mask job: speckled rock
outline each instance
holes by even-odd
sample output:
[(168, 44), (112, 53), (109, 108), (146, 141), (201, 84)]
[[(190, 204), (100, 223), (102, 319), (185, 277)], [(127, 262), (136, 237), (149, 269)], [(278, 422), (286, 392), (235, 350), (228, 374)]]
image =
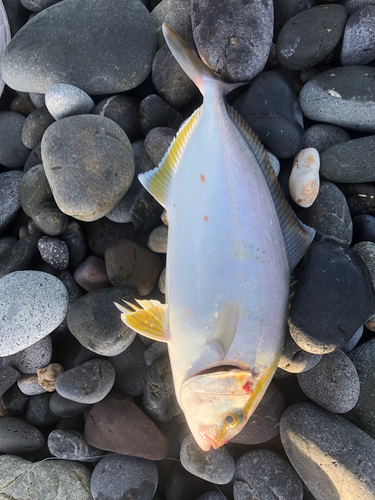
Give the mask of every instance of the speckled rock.
[(235, 472), (235, 461), (224, 446), (216, 450), (212, 449), (207, 452), (202, 451), (194, 440), (193, 436), (189, 435), (184, 438), (181, 446), (180, 457), (181, 463), (187, 471), (207, 481), (217, 484), (227, 484), (232, 480)]
[(111, 498), (111, 500), (121, 500), (132, 497), (136, 499), (149, 500), (153, 499), (158, 483), (158, 470), (155, 464), (146, 459), (120, 455), (113, 455), (102, 458), (95, 468), (92, 475), (90, 487), (94, 500), (99, 500), (106, 498)]
[(193, 42), (192, 28), (191, 23), (191, 11), (190, 0), (163, 0), (151, 11), (151, 17), (155, 25), (156, 29), (157, 40), (158, 48), (165, 44), (165, 41), (162, 30), (162, 23), (165, 22), (188, 42)]
[(6, 364), (10, 364), (19, 370), (22, 374), (35, 374), (37, 370), (45, 366), (50, 362), (52, 355), (52, 344), (50, 335), (48, 335), (28, 347), (17, 353), (2, 359), (2, 361), (6, 360)]
[(192, 5), (192, 23), (194, 40), (200, 56), (204, 62), (225, 80), (234, 81), (250, 81), (262, 70), (266, 63), (272, 40), (273, 24), (273, 4), (271, 0), (262, 1), (258, 0), (244, 1), (233, 0), (216, 2), (215, 6), (208, 0), (201, 1), (193, 0)]
[(69, 263), (69, 253), (68, 248), (65, 242), (57, 238), (49, 236), (44, 236), (38, 240), (38, 248), (40, 252), (41, 257), (46, 263), (59, 270), (66, 269)]
[[(124, 1), (115, 4), (109, 1), (70, 0), (66, 2), (60, 2), (36, 16), (19, 31), (18, 36), (11, 41), (2, 61), (2, 75), (7, 84), (18, 91), (44, 93), (55, 83), (65, 83), (74, 85), (90, 94), (104, 94), (120, 92), (134, 88), (142, 82), (150, 72), (152, 57), (156, 48), (156, 38), (155, 29), (149, 13), (142, 3), (136, 0)], [(69, 58), (60, 51), (63, 46), (69, 47)]]
[(144, 145), (147, 153), (150, 158), (155, 166), (158, 166), (168, 149), (176, 134), (176, 132), (174, 129), (163, 127), (158, 127), (151, 130), (147, 135), (144, 142)]
[(25, 121), (25, 117), (17, 113), (9, 111), (0, 111), (0, 135), (2, 138), (0, 145), (0, 164), (8, 168), (17, 168), (24, 165), (30, 152), (30, 150), (22, 143), (22, 131)]
[(89, 113), (93, 110), (95, 103), (87, 93), (75, 86), (62, 83), (58, 83), (51, 86), (47, 91), (45, 95), (45, 102), (48, 110), (55, 120), (61, 119), (70, 116)]
[(375, 57), (375, 5), (367, 5), (352, 14), (346, 23), (341, 51), (341, 62), (344, 66), (351, 65), (365, 65), (371, 62)]
[(0, 173), (0, 233), (12, 222), (21, 206), (19, 196), (19, 187), (24, 173), (17, 171), (11, 171), (9, 172)]
[(375, 129), (375, 80), (375, 68), (367, 66), (349, 66), (336, 68), (324, 72), (307, 82), (301, 91), (299, 98), (302, 109), (305, 115), (312, 120), (327, 123), (365, 132), (373, 133)]
[(320, 153), (332, 146), (339, 143), (347, 141), (351, 139), (349, 133), (345, 130), (339, 127), (333, 125), (325, 124), (317, 124), (308, 128), (305, 132), (303, 140), (303, 147), (307, 148), (311, 147), (316, 149)]
[(280, 431), (282, 442), (286, 453), (293, 466), (315, 498), (323, 500), (331, 500), (339, 495), (341, 500), (352, 500), (356, 498), (363, 500), (373, 500), (375, 488), (375, 440), (342, 417), (322, 409), (315, 405), (308, 403), (301, 403), (290, 406), (285, 412), (281, 420)]
[(62, 321), (66, 315), (68, 304), (68, 295), (65, 287), (60, 280), (48, 274), (37, 271), (18, 271), (7, 275), (0, 279), (0, 308), (7, 313), (0, 318), (0, 356), (7, 356), (18, 352), (40, 340), (56, 328)]
[[(0, 451), (3, 453), (22, 454), (31, 453), (39, 450), (45, 445), (45, 438), (41, 431), (23, 420), (15, 417), (4, 417), (0, 419)], [(0, 464), (2, 457), (0, 457)]]
[(49, 450), (52, 455), (58, 458), (70, 460), (85, 461), (97, 461), (103, 455), (103, 451), (89, 445), (85, 442), (81, 433), (71, 430), (60, 430), (56, 429), (49, 433), (47, 444)]
[(30, 149), (34, 149), (42, 139), (44, 133), (47, 129), (55, 120), (46, 107), (47, 106), (43, 106), (36, 109), (31, 113), (27, 117), (23, 126), (22, 135), (22, 140), (25, 146)]
[(275, 497), (281, 500), (302, 500), (303, 496), (303, 486), (301, 481), (294, 469), (282, 458), (277, 454), (268, 450), (254, 450), (242, 455), (236, 464), (236, 473), (234, 481), (234, 500), (247, 500), (250, 498), (260, 498), (263, 500), (273, 500)]
[(46, 175), (54, 195), (56, 203), (63, 212), (80, 220), (91, 221), (96, 220), (104, 216), (119, 202), (130, 186), (134, 175), (134, 163), (133, 154), (129, 140), (123, 130), (114, 122), (106, 118), (93, 115), (79, 115), (59, 120), (49, 127), (43, 137), (42, 146), (42, 156)]
[(34, 208), (41, 203), (48, 201), (53, 201), (53, 195), (46, 176), (43, 164), (39, 164), (30, 168), (24, 175), (21, 181), (19, 191), (20, 200), (22, 208), (26, 215), (31, 216)]

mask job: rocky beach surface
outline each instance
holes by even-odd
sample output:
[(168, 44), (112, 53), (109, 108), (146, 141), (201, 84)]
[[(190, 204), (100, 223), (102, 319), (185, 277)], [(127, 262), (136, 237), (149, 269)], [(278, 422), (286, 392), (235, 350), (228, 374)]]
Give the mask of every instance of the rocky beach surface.
[[(1, 0), (0, 5), (0, 43), (1, 73), (5, 84), (0, 103), (0, 500), (375, 500), (375, 3), (371, 0), (274, 0), (67, 0)], [(262, 140), (289, 204), (303, 222), (317, 230), (314, 242), (293, 273), (285, 345), (276, 374), (260, 404), (241, 433), (222, 448), (204, 453), (193, 440), (175, 395), (166, 344), (144, 339), (125, 325), (113, 303), (143, 298), (164, 301), (168, 222), (162, 208), (142, 186), (136, 177), (159, 164), (180, 126), (203, 101), (198, 90), (181, 69), (165, 44), (160, 28), (164, 21), (180, 33), (223, 80), (250, 82), (228, 95), (228, 101)], [(267, 276), (266, 286), (272, 287), (272, 277)]]

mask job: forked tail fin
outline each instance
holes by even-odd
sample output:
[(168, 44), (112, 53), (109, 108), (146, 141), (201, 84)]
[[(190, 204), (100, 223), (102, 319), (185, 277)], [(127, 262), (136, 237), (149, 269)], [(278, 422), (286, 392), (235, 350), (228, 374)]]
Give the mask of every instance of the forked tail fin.
[(175, 32), (172, 28), (165, 23), (162, 26), (164, 36), (167, 44), (173, 55), (184, 71), (198, 87), (203, 96), (205, 95), (205, 85), (209, 82), (216, 81), (224, 96), (225, 95), (236, 88), (249, 82), (227, 83), (222, 81), (219, 77), (215, 75), (213, 71), (201, 61), (193, 50), (188, 45), (179, 34)]

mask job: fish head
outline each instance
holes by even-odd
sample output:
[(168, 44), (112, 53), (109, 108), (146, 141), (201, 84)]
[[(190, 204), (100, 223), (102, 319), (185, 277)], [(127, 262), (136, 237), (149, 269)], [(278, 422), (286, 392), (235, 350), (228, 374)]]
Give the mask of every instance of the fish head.
[(246, 371), (238, 369), (232, 369), (228, 371), (221, 370), (210, 373), (203, 373), (192, 377), (181, 386), (181, 405), (190, 429), (201, 450), (208, 451), (212, 448), (217, 449), (226, 443), (241, 431), (247, 422), (255, 408), (263, 392), (257, 397), (258, 390), (254, 390), (256, 385), (262, 382), (257, 370)]

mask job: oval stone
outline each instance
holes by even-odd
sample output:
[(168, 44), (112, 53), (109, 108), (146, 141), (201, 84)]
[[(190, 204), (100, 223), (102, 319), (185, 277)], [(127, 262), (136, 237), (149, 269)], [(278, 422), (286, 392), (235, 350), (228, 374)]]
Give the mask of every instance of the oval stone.
[(320, 160), (318, 151), (313, 148), (307, 148), (301, 150), (295, 157), (289, 181), (289, 188), (290, 194), (294, 202), (300, 206), (306, 208), (310, 207), (315, 201), (319, 191), (319, 174)]
[(55, 83), (65, 83), (73, 85), (90, 94), (106, 94), (120, 92), (134, 88), (144, 80), (151, 70), (152, 58), (156, 50), (156, 31), (148, 11), (139, 0), (119, 0), (115, 2), (108, 0), (69, 0), (55, 4), (37, 15), (26, 24), (10, 42), (2, 62), (2, 75), (8, 85), (18, 91), (38, 93), (45, 93)]
[(55, 329), (64, 320), (68, 306), (68, 294), (66, 288), (60, 280), (49, 274), (37, 271), (18, 271), (5, 275), (0, 281), (0, 356), (7, 356), (21, 351), (45, 337)]
[(61, 119), (50, 126), (44, 135), (42, 142), (42, 155), (45, 172), (56, 202), (61, 211), (80, 220), (93, 221), (102, 217), (112, 210), (121, 199), (129, 188), (132, 182), (135, 170), (133, 153), (130, 142), (124, 131), (114, 122), (106, 118), (94, 115), (80, 115)]
[(367, 66), (348, 66), (335, 68), (322, 73), (307, 82), (302, 89), (299, 97), (301, 106), (304, 113), (311, 120), (323, 122), (365, 132), (375, 132), (375, 68)]
[(346, 24), (344, 34), (341, 52), (341, 63), (345, 66), (350, 65), (361, 64), (365, 65), (375, 59), (375, 5), (368, 5), (357, 10), (348, 20)]

